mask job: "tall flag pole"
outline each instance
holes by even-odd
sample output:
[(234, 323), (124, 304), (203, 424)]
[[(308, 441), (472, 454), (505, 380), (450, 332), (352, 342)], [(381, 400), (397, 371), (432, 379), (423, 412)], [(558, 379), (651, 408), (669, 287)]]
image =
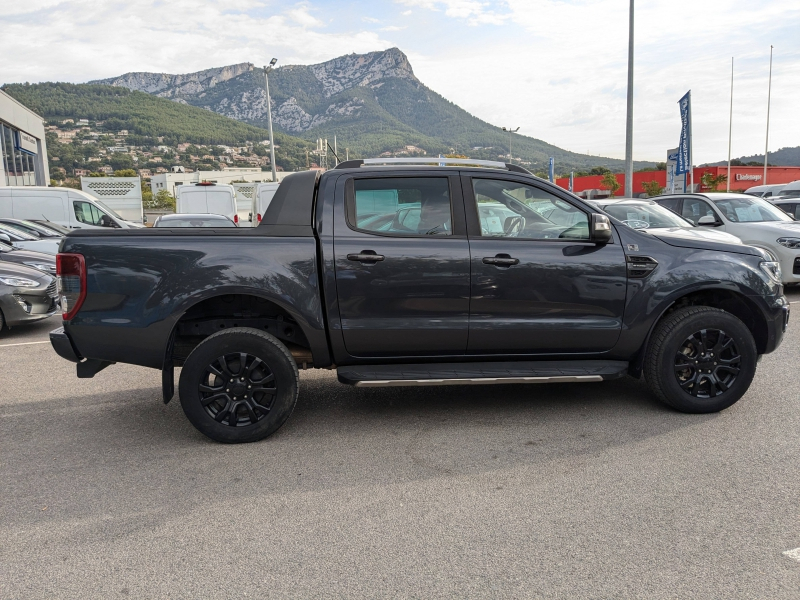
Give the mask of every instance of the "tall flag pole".
[(728, 163), (727, 170), (727, 187), (726, 191), (730, 193), (731, 175), (730, 171), (731, 169), (731, 154), (732, 132), (732, 120), (733, 98), (734, 67), (734, 59), (732, 56), (731, 65), (731, 83), (730, 106), (729, 129)]
[(548, 173), (550, 182), (555, 182), (554, 169), (554, 157), (549, 157), (549, 171)]
[(770, 108), (771, 96), (771, 83), (772, 65), (773, 47), (771, 44), (770, 49), (769, 78), (768, 91), (767, 123), (766, 128), (766, 140), (764, 160), (764, 167), (763, 184), (767, 184), (768, 149), (769, 131)]

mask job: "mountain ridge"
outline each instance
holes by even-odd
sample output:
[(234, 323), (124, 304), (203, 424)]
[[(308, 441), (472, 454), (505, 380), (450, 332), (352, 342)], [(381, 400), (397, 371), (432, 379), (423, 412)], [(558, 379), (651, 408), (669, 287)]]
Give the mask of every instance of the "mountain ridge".
[[(477, 118), (429, 88), (417, 78), (406, 55), (397, 48), (363, 54), (348, 54), (314, 65), (287, 65), (274, 69), (270, 75), (273, 124), (277, 130), (309, 140), (338, 137), (341, 146), (349, 146), (351, 156), (375, 156), (388, 152), (413, 152), (403, 149), (410, 146), (428, 154), (453, 153), (494, 160), (508, 158), (508, 134), (501, 129)], [(94, 82), (140, 91), (199, 107), (260, 127), (268, 125), (263, 73), (250, 62), (184, 74), (131, 73)], [(619, 170), (623, 168), (623, 160), (586, 155), (569, 151), (532, 137), (513, 134), (513, 160), (534, 171), (545, 171), (550, 155), (555, 158), (557, 171), (598, 166)], [(652, 162), (636, 161), (636, 168), (652, 166)]]

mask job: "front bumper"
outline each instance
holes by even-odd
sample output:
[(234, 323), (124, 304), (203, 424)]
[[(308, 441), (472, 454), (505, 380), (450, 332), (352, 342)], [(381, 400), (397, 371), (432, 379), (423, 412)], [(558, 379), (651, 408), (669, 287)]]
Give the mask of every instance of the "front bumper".
[(0, 299), (0, 305), (7, 325), (11, 327), (25, 323), (34, 322), (51, 317), (58, 311), (59, 306), (56, 298), (46, 293), (40, 293), (33, 294), (28, 290), (19, 290), (9, 294), (4, 294)]
[(777, 349), (781, 343), (789, 323), (790, 313), (790, 306), (788, 300), (782, 295), (773, 300), (770, 304), (769, 309), (764, 315), (767, 323), (767, 341), (764, 354), (770, 353)]

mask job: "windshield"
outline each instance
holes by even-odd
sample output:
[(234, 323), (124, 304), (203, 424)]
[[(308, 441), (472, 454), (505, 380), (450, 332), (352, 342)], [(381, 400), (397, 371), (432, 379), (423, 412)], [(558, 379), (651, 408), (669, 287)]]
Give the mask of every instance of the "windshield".
[(602, 210), (634, 229), (645, 229), (679, 227), (685, 228), (694, 227), (691, 223), (669, 210), (654, 203), (622, 203), (601, 206)]
[(105, 211), (112, 216), (119, 220), (125, 220), (119, 215), (114, 211), (102, 202), (98, 200), (95, 200), (95, 203), (98, 205)]
[(793, 219), (784, 212), (761, 198), (744, 197), (716, 199), (713, 201), (717, 207), (730, 222), (760, 222), (793, 221)]
[(2, 223), (0, 223), (0, 231), (9, 235), (12, 239), (22, 240), (29, 241), (38, 240), (39, 238), (35, 236), (18, 229)]

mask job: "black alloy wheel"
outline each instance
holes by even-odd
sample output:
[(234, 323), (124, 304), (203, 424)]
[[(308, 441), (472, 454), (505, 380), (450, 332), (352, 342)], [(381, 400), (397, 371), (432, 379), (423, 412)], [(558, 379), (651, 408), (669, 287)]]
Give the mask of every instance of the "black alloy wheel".
[(675, 375), (681, 388), (692, 396), (705, 399), (714, 397), (725, 392), (735, 383), (740, 371), (741, 358), (734, 339), (724, 331), (716, 329), (703, 329), (686, 338), (674, 358)]
[(743, 322), (727, 311), (707, 306), (690, 306), (676, 309), (662, 317), (653, 330), (644, 360), (644, 374), (649, 387), (659, 400), (683, 412), (692, 413), (712, 413), (725, 409), (737, 402), (747, 391), (755, 376), (758, 352), (753, 334)]
[(220, 356), (206, 367), (198, 386), (201, 402), (207, 414), (220, 423), (233, 427), (253, 425), (268, 415), (277, 392), (275, 377), (267, 365), (260, 357), (242, 352)]
[(299, 375), (293, 355), (279, 340), (270, 334), (256, 329), (239, 327), (226, 329), (208, 337), (195, 347), (185, 361), (180, 376), (179, 392), (181, 405), (188, 419), (199, 431), (213, 440), (224, 443), (246, 443), (264, 439), (279, 429), (292, 413), (299, 394)]

